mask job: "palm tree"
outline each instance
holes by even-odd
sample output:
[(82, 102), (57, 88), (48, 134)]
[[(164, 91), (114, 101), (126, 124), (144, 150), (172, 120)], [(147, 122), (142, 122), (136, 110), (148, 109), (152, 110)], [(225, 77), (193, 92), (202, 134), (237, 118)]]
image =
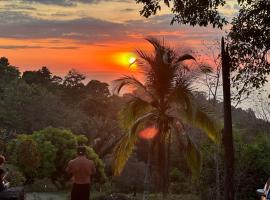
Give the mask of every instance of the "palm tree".
[(179, 139), (179, 144), (185, 146), (187, 151), (187, 162), (192, 171), (195, 175), (199, 173), (201, 165), (201, 159), (200, 154), (190, 137), (184, 130), (187, 124), (195, 126), (204, 130), (207, 135), (213, 140), (217, 141), (218, 137), (218, 133), (216, 125), (205, 108), (196, 103), (191, 86), (192, 82), (196, 80), (200, 71), (204, 69), (203, 67), (189, 68), (182, 62), (188, 60), (195, 60), (193, 56), (186, 54), (178, 56), (175, 51), (163, 44), (158, 40), (154, 38), (148, 38), (147, 40), (154, 48), (154, 53), (150, 54), (140, 50), (137, 51), (139, 57), (137, 60), (138, 69), (145, 77), (145, 83), (141, 82), (133, 76), (125, 76), (114, 81), (114, 89), (118, 94), (124, 86), (133, 86), (137, 92), (133, 94), (120, 113), (120, 121), (123, 128), (127, 130), (125, 135), (121, 139), (115, 149), (114, 156), (114, 171), (116, 175), (120, 174), (127, 160), (131, 154), (139, 138), (138, 133), (147, 128), (154, 127), (157, 131), (151, 142), (151, 146), (150, 150), (151, 158), (156, 158), (156, 161), (160, 177), (159, 186), (159, 190), (165, 194), (168, 192), (169, 182), (168, 174), (169, 170), (169, 156), (172, 133)]

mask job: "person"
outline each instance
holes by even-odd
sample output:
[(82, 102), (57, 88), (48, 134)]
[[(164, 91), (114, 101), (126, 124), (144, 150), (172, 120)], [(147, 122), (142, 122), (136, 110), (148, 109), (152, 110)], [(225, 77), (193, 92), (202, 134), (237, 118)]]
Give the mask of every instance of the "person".
[(0, 168), (0, 192), (6, 190), (9, 186), (9, 184), (5, 179), (6, 174), (4, 170)]
[(269, 177), (264, 187), (263, 191), (263, 195), (261, 196), (261, 200), (265, 200), (269, 199), (270, 193), (269, 194), (270, 184), (270, 177)]
[(77, 157), (69, 162), (67, 168), (66, 167), (66, 172), (72, 175), (73, 184), (71, 194), (71, 200), (89, 200), (90, 194), (90, 189), (91, 177), (96, 171), (96, 169), (93, 161), (86, 158), (86, 148), (83, 146), (79, 146), (77, 149)]

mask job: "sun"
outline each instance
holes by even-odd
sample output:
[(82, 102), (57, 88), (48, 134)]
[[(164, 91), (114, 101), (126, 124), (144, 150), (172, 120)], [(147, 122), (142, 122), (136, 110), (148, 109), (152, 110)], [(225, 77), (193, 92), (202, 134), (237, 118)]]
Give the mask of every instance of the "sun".
[(136, 59), (136, 54), (132, 52), (121, 52), (114, 54), (113, 59), (113, 61), (119, 65), (129, 69), (130, 70), (136, 70), (137, 68), (136, 62), (137, 58)]
[(130, 57), (129, 60), (129, 64), (131, 65), (135, 63), (136, 59), (135, 57)]

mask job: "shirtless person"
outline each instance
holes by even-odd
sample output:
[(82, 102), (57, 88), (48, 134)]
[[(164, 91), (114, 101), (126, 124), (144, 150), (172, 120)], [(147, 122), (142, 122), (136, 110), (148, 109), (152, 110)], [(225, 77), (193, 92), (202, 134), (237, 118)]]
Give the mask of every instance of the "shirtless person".
[(86, 154), (85, 156), (86, 151), (85, 147), (81, 146), (79, 146), (77, 150), (77, 152), (78, 156), (74, 159), (69, 162), (67, 167), (66, 169), (67, 173), (72, 174), (73, 178), (73, 185), (71, 193), (71, 200), (89, 200), (90, 192), (91, 175), (93, 175), (96, 171), (95, 166), (93, 161), (86, 158)]

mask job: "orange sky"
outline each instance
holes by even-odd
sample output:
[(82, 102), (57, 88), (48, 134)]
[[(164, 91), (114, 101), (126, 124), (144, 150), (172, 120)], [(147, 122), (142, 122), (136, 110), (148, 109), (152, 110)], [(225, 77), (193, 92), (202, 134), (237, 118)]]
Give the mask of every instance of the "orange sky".
[[(131, 0), (130, 1), (80, 0), (72, 1), (66, 0), (3, 0), (0, 3), (0, 56), (4, 56), (9, 58), (11, 64), (19, 67), (21, 71), (30, 70), (37, 70), (42, 66), (46, 66), (55, 74), (62, 76), (66, 74), (69, 69), (74, 68), (87, 75), (88, 79), (97, 79), (108, 82), (124, 74), (131, 74), (136, 73), (128, 68), (128, 61), (122, 61), (124, 55), (128, 55), (138, 49), (148, 49), (149, 47), (144, 38), (149, 35), (164, 38), (166, 42), (175, 48), (179, 48), (184, 51), (191, 50), (195, 51), (202, 48), (202, 41), (210, 41), (218, 39), (225, 33), (224, 30), (217, 30), (210, 27), (204, 28), (174, 25), (169, 26), (171, 17), (168, 10), (164, 10), (157, 16), (147, 19), (139, 16), (140, 5), (136, 4)], [(224, 14), (231, 15), (235, 12), (235, 0), (230, 0), (228, 9), (224, 9)]]

